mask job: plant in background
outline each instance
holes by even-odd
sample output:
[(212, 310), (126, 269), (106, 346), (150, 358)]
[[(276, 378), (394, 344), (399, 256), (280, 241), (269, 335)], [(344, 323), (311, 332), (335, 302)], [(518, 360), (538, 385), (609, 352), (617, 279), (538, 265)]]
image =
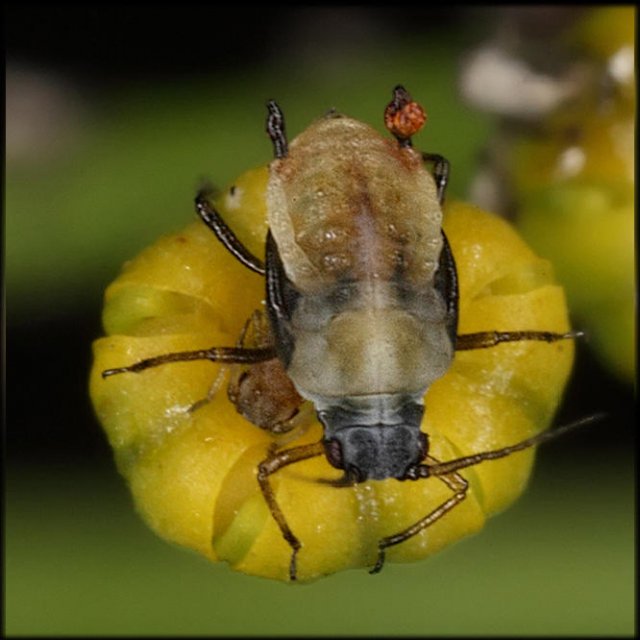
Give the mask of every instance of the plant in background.
[(201, 193), (196, 205), (203, 220), (157, 242), (128, 264), (105, 294), (104, 325), (107, 336), (95, 341), (91, 397), (143, 518), (162, 536), (251, 575), (306, 581), (347, 568), (366, 566), (379, 570), (385, 557), (397, 563), (418, 560), (481, 528), (486, 518), (507, 507), (523, 491), (532, 468), (533, 448), (555, 432), (540, 435), (550, 424), (572, 365), (573, 349), (563, 291), (555, 282), (550, 263), (536, 256), (505, 221), (465, 203), (451, 202), (441, 211), (449, 164), (439, 155), (423, 156), (434, 168), (432, 178), (410, 141), (425, 117), (399, 86), (385, 116), (395, 140), (387, 140), (359, 122), (330, 113), (288, 145), (279, 108), (271, 102), (268, 126), (276, 157), (271, 166), (244, 173), (212, 203)]
[(635, 99), (635, 8), (629, 6), (574, 10), (558, 8), (530, 8), (513, 12), (493, 43), (485, 45), (469, 57), (460, 81), (464, 95), (474, 104), (501, 116), (500, 130), (489, 152), (490, 162), (477, 181), (473, 199), (514, 218), (517, 226), (536, 251), (553, 262), (560, 282), (565, 286), (570, 307), (599, 359), (622, 380), (631, 383), (635, 378), (634, 183)]

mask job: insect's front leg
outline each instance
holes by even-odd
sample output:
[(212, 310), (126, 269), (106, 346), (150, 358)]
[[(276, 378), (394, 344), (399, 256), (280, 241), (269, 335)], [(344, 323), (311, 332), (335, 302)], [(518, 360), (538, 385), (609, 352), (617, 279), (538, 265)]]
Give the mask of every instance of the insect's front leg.
[(212, 193), (211, 189), (202, 189), (198, 193), (195, 199), (196, 210), (201, 219), (213, 232), (217, 238), (230, 253), (243, 265), (253, 271), (261, 275), (265, 275), (265, 269), (263, 261), (251, 253), (240, 241), (223, 219), (220, 214), (211, 203), (210, 200)]
[(284, 538), (292, 550), (289, 568), (289, 577), (291, 581), (295, 581), (297, 577), (297, 554), (302, 545), (289, 526), (283, 513), (278, 504), (268, 477), (284, 467), (310, 458), (324, 454), (324, 442), (319, 442), (300, 446), (271, 453), (264, 461), (259, 464), (257, 477), (259, 485), (270, 512), (279, 527)]
[[(465, 499), (468, 488), (468, 482), (457, 472), (445, 474), (436, 476), (453, 491), (454, 495), (424, 517), (403, 531), (381, 539), (378, 543), (378, 557), (375, 565), (370, 571), (371, 575), (380, 572), (385, 562), (385, 550), (389, 547), (399, 544), (418, 534), (424, 529), (430, 526)], [(429, 477), (429, 464), (440, 464), (434, 457), (426, 456), (427, 464), (420, 465), (420, 470), (427, 470), (422, 474), (410, 479), (420, 479)]]

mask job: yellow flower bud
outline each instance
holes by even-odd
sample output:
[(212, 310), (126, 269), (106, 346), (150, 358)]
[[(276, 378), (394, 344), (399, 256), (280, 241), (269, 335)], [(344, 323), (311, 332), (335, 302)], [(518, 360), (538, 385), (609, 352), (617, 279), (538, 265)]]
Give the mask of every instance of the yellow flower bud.
[[(202, 222), (194, 222), (179, 233), (164, 237), (129, 263), (106, 291), (104, 317), (107, 336), (96, 340), (90, 386), (92, 401), (142, 516), (160, 536), (249, 574), (288, 581), (291, 552), (265, 502), (256, 479), (257, 467), (275, 443), (290, 446), (320, 441), (323, 429), (310, 411), (307, 429), (277, 436), (246, 421), (229, 401), (224, 384), (195, 410), (193, 404), (207, 397), (224, 365), (201, 361), (176, 363), (102, 379), (101, 371), (169, 352), (235, 345), (248, 316), (263, 305), (265, 280), (236, 261)], [(430, 435), (430, 454), (442, 461), (515, 443), (549, 427), (574, 359), (572, 340), (551, 343), (524, 341), (457, 353), (449, 372), (428, 390), (422, 430)], [(322, 456), (282, 468), (270, 478), (279, 505), (302, 545), (297, 560), (300, 583), (345, 569), (374, 566), (379, 539), (405, 529), (451, 496), (451, 490), (437, 478), (400, 482), (394, 478), (341, 488), (320, 482), (341, 476)], [(535, 255), (504, 220), (464, 203), (452, 203), (446, 208), (444, 225), (457, 265), (460, 287), (460, 333), (493, 330), (539, 330), (563, 332), (569, 330), (563, 290), (555, 283), (550, 264)], [(531, 471), (534, 450), (528, 450), (460, 471), (471, 484), (466, 500), (431, 526), (386, 553), (389, 562), (415, 562), (480, 529), (486, 518), (509, 506), (522, 492)], [(266, 230), (265, 196), (267, 168), (247, 172), (216, 200), (217, 208), (242, 241), (260, 257)]]

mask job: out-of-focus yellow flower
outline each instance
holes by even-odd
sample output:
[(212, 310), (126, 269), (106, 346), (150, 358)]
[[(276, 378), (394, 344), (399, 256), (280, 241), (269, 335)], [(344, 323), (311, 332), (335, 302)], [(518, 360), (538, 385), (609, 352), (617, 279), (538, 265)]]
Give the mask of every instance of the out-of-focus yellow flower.
[[(93, 403), (142, 516), (160, 536), (247, 573), (287, 581), (291, 551), (262, 498), (255, 472), (271, 446), (291, 436), (274, 436), (241, 418), (222, 387), (199, 409), (190, 412), (192, 405), (207, 396), (222, 366), (204, 361), (177, 363), (103, 379), (101, 371), (167, 352), (235, 345), (247, 317), (264, 303), (264, 279), (241, 266), (200, 221), (162, 239), (128, 263), (106, 292), (104, 322), (107, 337), (96, 340), (90, 386)], [(442, 461), (515, 443), (548, 427), (573, 363), (573, 343), (567, 340), (554, 343), (518, 342), (483, 350), (459, 352), (449, 372), (432, 386), (427, 395), (423, 430), (430, 434), (431, 454)], [(322, 456), (282, 469), (271, 478), (278, 503), (303, 546), (298, 556), (298, 580), (302, 582), (349, 568), (374, 566), (378, 539), (405, 529), (451, 496), (451, 491), (437, 478), (418, 481), (370, 481), (356, 487), (338, 488), (317, 481), (341, 476)], [(488, 330), (569, 330), (563, 290), (555, 283), (550, 263), (537, 257), (505, 221), (464, 203), (447, 206), (444, 225), (457, 263), (460, 285), (460, 333)], [(530, 473), (534, 452), (529, 450), (462, 471), (471, 484), (467, 499), (422, 533), (388, 550), (389, 562), (408, 562), (423, 558), (483, 527), (485, 519), (508, 506), (522, 493)], [(242, 241), (259, 256), (266, 232), (265, 192), (267, 168), (244, 173), (217, 201), (217, 207)], [(320, 440), (323, 430), (309, 411), (309, 428), (286, 447)]]
[(552, 260), (560, 280), (566, 288), (570, 306), (582, 328), (587, 330), (590, 344), (608, 367), (629, 383), (634, 379), (636, 346), (635, 339), (634, 225), (635, 219), (635, 8), (631, 7), (608, 7), (591, 10), (572, 33), (572, 43), (591, 59), (594, 82), (586, 85), (581, 95), (561, 107), (543, 122), (535, 134), (518, 140), (514, 145), (511, 166), (516, 193), (519, 230), (539, 253)]

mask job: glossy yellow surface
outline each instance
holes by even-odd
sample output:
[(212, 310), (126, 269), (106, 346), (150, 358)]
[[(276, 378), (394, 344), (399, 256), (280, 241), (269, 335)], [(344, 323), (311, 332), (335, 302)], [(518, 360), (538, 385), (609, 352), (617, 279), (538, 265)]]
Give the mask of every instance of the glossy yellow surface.
[[(169, 352), (235, 344), (249, 313), (263, 305), (264, 279), (242, 267), (201, 222), (194, 222), (180, 233), (163, 238), (127, 264), (106, 292), (104, 318), (107, 336), (95, 341), (91, 386), (91, 398), (142, 516), (161, 537), (195, 550), (213, 560), (225, 560), (238, 571), (287, 581), (290, 551), (261, 496), (256, 479), (256, 468), (275, 438), (243, 419), (227, 398), (224, 383), (207, 404), (192, 412), (189, 408), (208, 394), (220, 371), (220, 365), (203, 362), (177, 363), (101, 379), (103, 369), (128, 365), (140, 359)], [(441, 460), (512, 444), (548, 427), (570, 371), (573, 357), (572, 341), (554, 343), (519, 342), (488, 349), (458, 353), (449, 372), (428, 391), (423, 429), (430, 435), (431, 454)], [(340, 476), (321, 456), (280, 470), (272, 479), (278, 502), (303, 547), (298, 556), (298, 579), (302, 582), (348, 568), (369, 567), (375, 562), (378, 538), (396, 533), (419, 519), (452, 495), (449, 489), (436, 478), (416, 482), (372, 481), (354, 488), (334, 488), (315, 480)], [(562, 289), (555, 282), (550, 264), (536, 256), (505, 221), (464, 203), (453, 203), (446, 209), (444, 225), (457, 263), (460, 282), (460, 333), (488, 330), (568, 330), (567, 312)], [(409, 562), (424, 558), (481, 528), (487, 517), (508, 506), (525, 489), (534, 455), (530, 450), (462, 471), (471, 486), (466, 500), (431, 527), (406, 542), (388, 550), (388, 562)], [(266, 230), (264, 200), (267, 175), (265, 167), (245, 174), (216, 201), (226, 221), (258, 256)], [(311, 411), (307, 430), (287, 446), (320, 440), (322, 432)]]

